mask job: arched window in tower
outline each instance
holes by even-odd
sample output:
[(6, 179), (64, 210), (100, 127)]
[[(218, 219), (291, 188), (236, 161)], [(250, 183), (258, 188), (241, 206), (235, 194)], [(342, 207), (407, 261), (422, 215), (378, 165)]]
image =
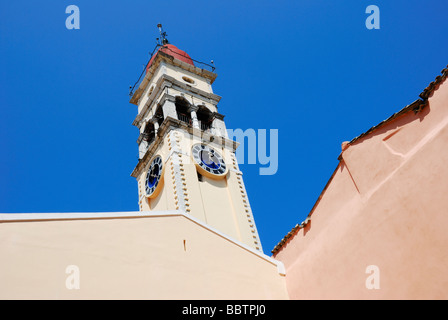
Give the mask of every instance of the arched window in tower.
[(202, 130), (206, 131), (211, 129), (213, 119), (212, 114), (212, 112), (204, 105), (199, 105), (198, 108), (197, 112), (197, 116), (201, 130)]
[(143, 131), (140, 135), (137, 141), (137, 142), (139, 146), (139, 159), (143, 158), (152, 142), (155, 140), (155, 128), (153, 123), (149, 121), (145, 124), (145, 127)]
[(146, 126), (142, 135), (142, 141), (145, 141), (147, 144), (148, 147), (154, 140), (155, 138), (155, 128), (153, 123), (149, 122), (146, 125)]
[(154, 115), (155, 118), (157, 123), (158, 123), (159, 127), (161, 126), (164, 120), (163, 110), (161, 106), (162, 105), (159, 105), (156, 110), (155, 114)]
[(190, 104), (185, 98), (178, 96), (177, 96), (175, 101), (175, 105), (178, 118), (180, 120), (188, 124), (189, 125), (191, 125), (191, 115), (189, 110), (190, 106)]

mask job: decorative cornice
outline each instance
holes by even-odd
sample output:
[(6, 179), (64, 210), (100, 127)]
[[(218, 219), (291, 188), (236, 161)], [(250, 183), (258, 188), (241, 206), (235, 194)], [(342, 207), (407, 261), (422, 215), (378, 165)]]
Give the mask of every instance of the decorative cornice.
[(177, 59), (172, 56), (159, 50), (156, 56), (151, 65), (147, 71), (144, 78), (130, 100), (130, 103), (137, 105), (140, 98), (145, 90), (146, 87), (155, 73), (161, 62), (165, 62), (172, 65), (176, 66), (200, 76), (209, 80), (210, 84), (212, 84), (216, 78), (217, 74), (204, 69), (199, 68), (189, 64)]
[(189, 112), (193, 112), (191, 111), (197, 112), (199, 108), (199, 106), (194, 105), (190, 105), (188, 109)]
[[(195, 96), (200, 99), (204, 99), (208, 101), (209, 103), (216, 104), (220, 101), (221, 97), (218, 95), (204, 91), (200, 89), (190, 87), (178, 80), (168, 75), (163, 74), (157, 81), (154, 89), (144, 106), (134, 120), (132, 124), (135, 126), (140, 127), (141, 121), (147, 113), (152, 108), (155, 103), (162, 104), (167, 99), (173, 102), (175, 101), (175, 97), (167, 94), (165, 88), (172, 88), (179, 91), (184, 91), (184, 93)], [(162, 95), (162, 96), (159, 100), (156, 98)]]
[(158, 149), (160, 145), (164, 140), (165, 136), (173, 129), (180, 128), (194, 136), (199, 137), (208, 142), (222, 147), (230, 148), (231, 152), (235, 152), (239, 144), (238, 142), (228, 139), (224, 137), (214, 135), (206, 132), (199, 129), (193, 128), (182, 121), (169, 117), (167, 117), (160, 126), (156, 136), (154, 140), (149, 147), (142, 159), (140, 159), (138, 163), (132, 172), (130, 176), (137, 178), (146, 166), (148, 162)]
[(225, 116), (217, 112), (214, 112), (212, 115), (213, 118), (215, 119), (224, 120), (224, 118)]

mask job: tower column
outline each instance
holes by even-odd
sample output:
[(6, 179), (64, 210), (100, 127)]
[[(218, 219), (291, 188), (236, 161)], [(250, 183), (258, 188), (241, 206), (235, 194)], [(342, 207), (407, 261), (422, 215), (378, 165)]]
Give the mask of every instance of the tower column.
[(200, 129), (199, 121), (198, 120), (196, 111), (198, 110), (198, 107), (193, 105), (191, 105), (189, 110), (191, 114), (192, 124), (193, 128)]
[(158, 124), (157, 118), (152, 118), (152, 120), (154, 127), (155, 136), (157, 136), (158, 131), (159, 127), (159, 122)]
[(170, 117), (176, 119), (178, 119), (176, 108), (174, 100), (168, 98), (164, 100), (162, 107), (164, 118)]
[(224, 115), (214, 112), (213, 115), (212, 127), (213, 133), (214, 134), (221, 137), (226, 137), (226, 129), (225, 124), (223, 120), (224, 119)]

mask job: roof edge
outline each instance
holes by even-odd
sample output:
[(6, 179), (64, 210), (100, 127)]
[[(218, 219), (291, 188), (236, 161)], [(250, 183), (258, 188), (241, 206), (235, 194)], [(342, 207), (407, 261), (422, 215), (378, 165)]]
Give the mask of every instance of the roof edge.
[[(437, 76), (419, 95), (420, 99), (416, 100), (388, 118), (365, 132), (354, 138), (348, 143), (350, 145), (356, 142), (362, 138), (370, 134), (377, 129), (378, 129), (387, 123), (410, 111), (417, 113), (423, 110), (428, 104), (428, 100), (438, 88), (446, 79), (448, 76), (448, 65), (443, 69), (441, 71), (441, 75)], [(293, 237), (297, 231), (304, 227), (311, 217), (311, 216), (330, 184), (343, 160), (340, 153), (338, 158), (339, 162), (336, 168), (320, 194), (305, 221), (300, 224), (297, 224), (291, 231), (287, 233), (277, 245), (272, 249), (271, 253), (274, 255), (278, 253), (289, 240), (289, 239)]]
[(356, 137), (351, 140), (348, 144), (352, 144), (371, 133), (385, 124), (408, 112), (412, 111), (415, 113), (422, 111), (428, 104), (428, 100), (438, 88), (445, 80), (448, 76), (448, 66), (441, 70), (441, 75), (437, 76), (419, 95), (420, 99), (416, 100), (399, 111), (395, 113), (375, 126), (371, 127), (370, 129)]
[(89, 212), (67, 213), (0, 213), (0, 224), (5, 223), (24, 223), (28, 222), (61, 221), (86, 220), (120, 219), (156, 218), (159, 217), (182, 217), (192, 222), (239, 247), (244, 250), (258, 257), (275, 266), (280, 276), (285, 276), (285, 268), (282, 262), (266, 255), (262, 252), (255, 249), (243, 243), (232, 238), (181, 210), (172, 210), (170, 211), (157, 211), (153, 212), (147, 211), (115, 212)]

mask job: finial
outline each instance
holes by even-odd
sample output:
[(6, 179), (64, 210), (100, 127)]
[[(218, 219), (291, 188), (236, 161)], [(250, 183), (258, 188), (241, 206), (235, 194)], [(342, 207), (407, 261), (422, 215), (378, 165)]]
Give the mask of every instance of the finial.
[(161, 37), (161, 45), (164, 45), (169, 43), (166, 37), (167, 36), (166, 32), (164, 32), (162, 28), (162, 24), (159, 23), (157, 26), (159, 30)]

